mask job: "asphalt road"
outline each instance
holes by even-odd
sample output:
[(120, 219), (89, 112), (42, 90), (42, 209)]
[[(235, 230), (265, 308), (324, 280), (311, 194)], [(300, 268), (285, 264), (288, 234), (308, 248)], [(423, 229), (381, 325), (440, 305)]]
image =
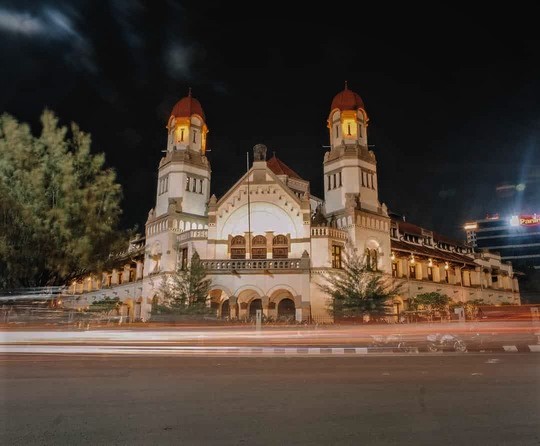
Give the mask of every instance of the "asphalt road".
[(8, 355), (0, 357), (1, 425), (0, 443), (7, 445), (424, 445), (540, 445), (540, 355), (519, 353), (487, 354), (451, 354), (408, 356), (271, 358), (94, 356)]

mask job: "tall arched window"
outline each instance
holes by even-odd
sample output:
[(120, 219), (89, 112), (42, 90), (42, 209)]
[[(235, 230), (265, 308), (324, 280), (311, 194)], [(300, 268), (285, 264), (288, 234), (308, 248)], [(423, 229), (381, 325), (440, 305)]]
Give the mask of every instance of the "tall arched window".
[(366, 269), (371, 270), (371, 264), (372, 266), (371, 257), (371, 252), (367, 247), (365, 250), (365, 265)]
[(236, 236), (231, 239), (231, 259), (245, 259), (246, 251), (246, 246), (245, 238), (242, 236)]
[(282, 235), (277, 235), (273, 238), (272, 249), (272, 256), (274, 259), (283, 258), (287, 258), (289, 249), (288, 244), (288, 240), (286, 236)]
[(252, 253), (251, 258), (254, 259), (267, 259), (266, 236), (258, 235), (254, 237), (253, 236), (251, 249)]
[(377, 271), (378, 269), (378, 253), (376, 249), (372, 249), (371, 254), (371, 270), (373, 271)]

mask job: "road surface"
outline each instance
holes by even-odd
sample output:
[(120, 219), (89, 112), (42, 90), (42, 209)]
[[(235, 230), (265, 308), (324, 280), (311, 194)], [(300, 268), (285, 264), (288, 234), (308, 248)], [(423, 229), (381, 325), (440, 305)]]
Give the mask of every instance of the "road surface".
[(475, 353), (463, 355), (453, 354), (338, 357), (212, 357), (81, 355), (4, 355), (0, 357), (1, 425), (0, 443), (8, 445), (412, 445), (540, 445), (540, 355), (529, 353)]

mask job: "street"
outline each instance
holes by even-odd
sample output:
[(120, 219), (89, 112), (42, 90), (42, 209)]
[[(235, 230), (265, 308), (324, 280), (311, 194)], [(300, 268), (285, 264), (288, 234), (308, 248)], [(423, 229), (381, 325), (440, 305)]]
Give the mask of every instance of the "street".
[(365, 356), (355, 357), (228, 357), (75, 355), (1, 355), (2, 429), (1, 443), (8, 445), (359, 445), (434, 445), (540, 445), (540, 356), (530, 353), (475, 353), (467, 354)]

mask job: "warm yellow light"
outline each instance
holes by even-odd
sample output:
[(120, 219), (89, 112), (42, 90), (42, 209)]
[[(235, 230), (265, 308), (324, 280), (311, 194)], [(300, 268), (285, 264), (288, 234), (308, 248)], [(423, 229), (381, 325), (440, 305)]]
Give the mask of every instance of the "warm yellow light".
[(391, 260), (395, 260), (396, 256), (395, 258), (395, 254), (393, 251), (391, 254)]
[(428, 266), (431, 267), (433, 266), (433, 260), (430, 258), (428, 262)]
[(445, 270), (448, 270), (449, 269), (449, 265), (448, 262), (445, 262), (445, 267), (444, 265)]
[(411, 264), (415, 264), (415, 260), (414, 255), (411, 255), (411, 259), (410, 262)]
[(183, 143), (188, 141), (188, 137), (189, 127), (186, 125), (177, 125), (175, 128), (175, 142), (178, 143)]
[(466, 230), (470, 230), (477, 229), (477, 224), (475, 223), (467, 223), (464, 225), (464, 229)]
[(341, 121), (342, 125), (342, 135), (346, 138), (356, 138), (357, 134), (358, 125), (356, 116), (356, 112), (351, 110), (344, 110), (341, 115), (342, 119)]

